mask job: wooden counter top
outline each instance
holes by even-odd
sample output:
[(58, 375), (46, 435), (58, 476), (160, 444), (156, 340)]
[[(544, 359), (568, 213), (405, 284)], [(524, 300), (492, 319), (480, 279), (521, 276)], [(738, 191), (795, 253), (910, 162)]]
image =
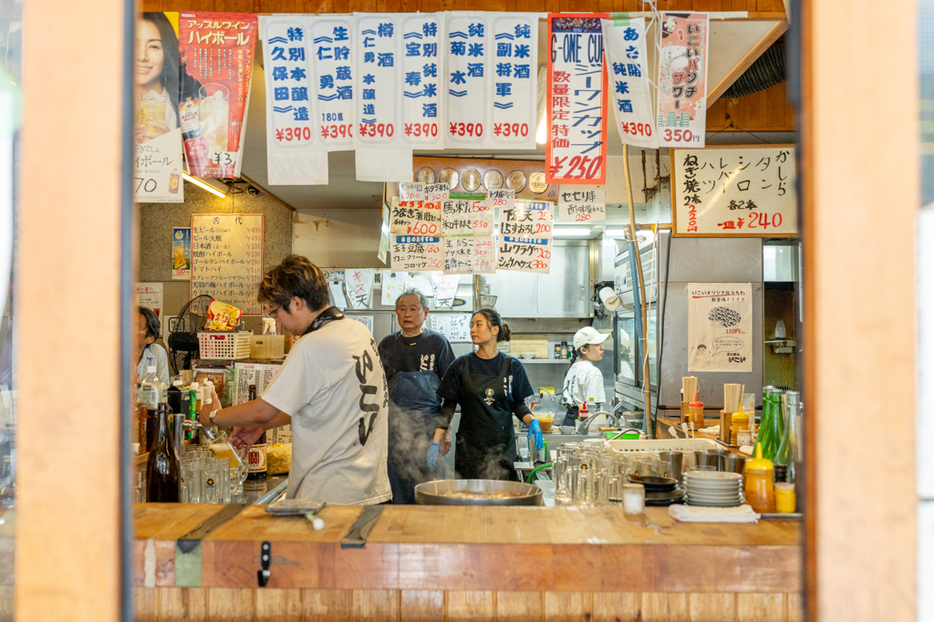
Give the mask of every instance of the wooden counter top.
[[(363, 549), (340, 549), (340, 541), (362, 510), (360, 506), (327, 506), (320, 514), (326, 528), (316, 532), (305, 518), (271, 517), (262, 506), (248, 506), (197, 542), (178, 546), (178, 541), (229, 506), (139, 503), (135, 508), (137, 537), (134, 579), (137, 586), (256, 588), (260, 543), (270, 541), (273, 562), (269, 587), (333, 589), (530, 590), (540, 591), (717, 592), (792, 593), (801, 590), (801, 528), (796, 520), (769, 520), (754, 524), (678, 523), (669, 517), (666, 508), (649, 508), (639, 520), (629, 520), (619, 510), (571, 508), (386, 506)], [(156, 558), (147, 575), (146, 559)]]

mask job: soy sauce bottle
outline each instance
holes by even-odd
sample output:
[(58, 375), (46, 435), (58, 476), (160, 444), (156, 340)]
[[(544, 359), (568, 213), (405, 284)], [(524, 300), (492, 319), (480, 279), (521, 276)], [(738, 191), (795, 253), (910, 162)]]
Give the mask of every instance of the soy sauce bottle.
[[(252, 446), (249, 451), (247, 461), (248, 467), (247, 480), (265, 480), (267, 476), (266, 432), (263, 433)], [(252, 383), (249, 387), (249, 400), (252, 401), (256, 399), (257, 395), (256, 385)]]
[(167, 403), (159, 403), (156, 413), (156, 433), (154, 443), (150, 450), (147, 465), (147, 502), (179, 502), (179, 461), (169, 428), (169, 416)]

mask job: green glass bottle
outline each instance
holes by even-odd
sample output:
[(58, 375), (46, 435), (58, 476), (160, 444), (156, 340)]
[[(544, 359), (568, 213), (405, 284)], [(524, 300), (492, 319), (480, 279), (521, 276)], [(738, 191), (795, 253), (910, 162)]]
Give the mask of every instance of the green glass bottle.
[(786, 482), (795, 484), (795, 465), (800, 456), (798, 426), (798, 417), (800, 410), (800, 396), (798, 392), (790, 391), (785, 394), (785, 421), (784, 432), (777, 450), (774, 462), (776, 466), (786, 466)]

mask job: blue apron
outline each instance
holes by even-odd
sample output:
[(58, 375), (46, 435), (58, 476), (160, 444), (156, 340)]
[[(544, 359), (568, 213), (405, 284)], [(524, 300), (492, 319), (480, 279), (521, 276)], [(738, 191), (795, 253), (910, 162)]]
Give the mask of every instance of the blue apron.
[(434, 371), (398, 372), (389, 383), (389, 449), (388, 472), (393, 495), (393, 504), (415, 504), (414, 488), (417, 484), (441, 477), (442, 460), (438, 463), (439, 470), (433, 473), (428, 471), (425, 457), (436, 426), (435, 419), (440, 409), (441, 399), (436, 393), (440, 380)]

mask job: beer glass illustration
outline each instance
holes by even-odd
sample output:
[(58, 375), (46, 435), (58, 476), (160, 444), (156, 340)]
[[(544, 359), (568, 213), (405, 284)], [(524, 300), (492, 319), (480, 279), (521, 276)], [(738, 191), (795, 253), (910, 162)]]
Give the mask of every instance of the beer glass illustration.
[(224, 85), (214, 83), (201, 86), (199, 90), (200, 100), (200, 122), (201, 132), (206, 142), (211, 163), (223, 165), (227, 163), (222, 158), (218, 158), (217, 154), (228, 151), (229, 97), (229, 90)]
[(143, 95), (139, 104), (138, 113), (138, 125), (148, 125), (152, 122), (166, 123), (166, 99), (160, 95), (152, 91), (148, 91)]

